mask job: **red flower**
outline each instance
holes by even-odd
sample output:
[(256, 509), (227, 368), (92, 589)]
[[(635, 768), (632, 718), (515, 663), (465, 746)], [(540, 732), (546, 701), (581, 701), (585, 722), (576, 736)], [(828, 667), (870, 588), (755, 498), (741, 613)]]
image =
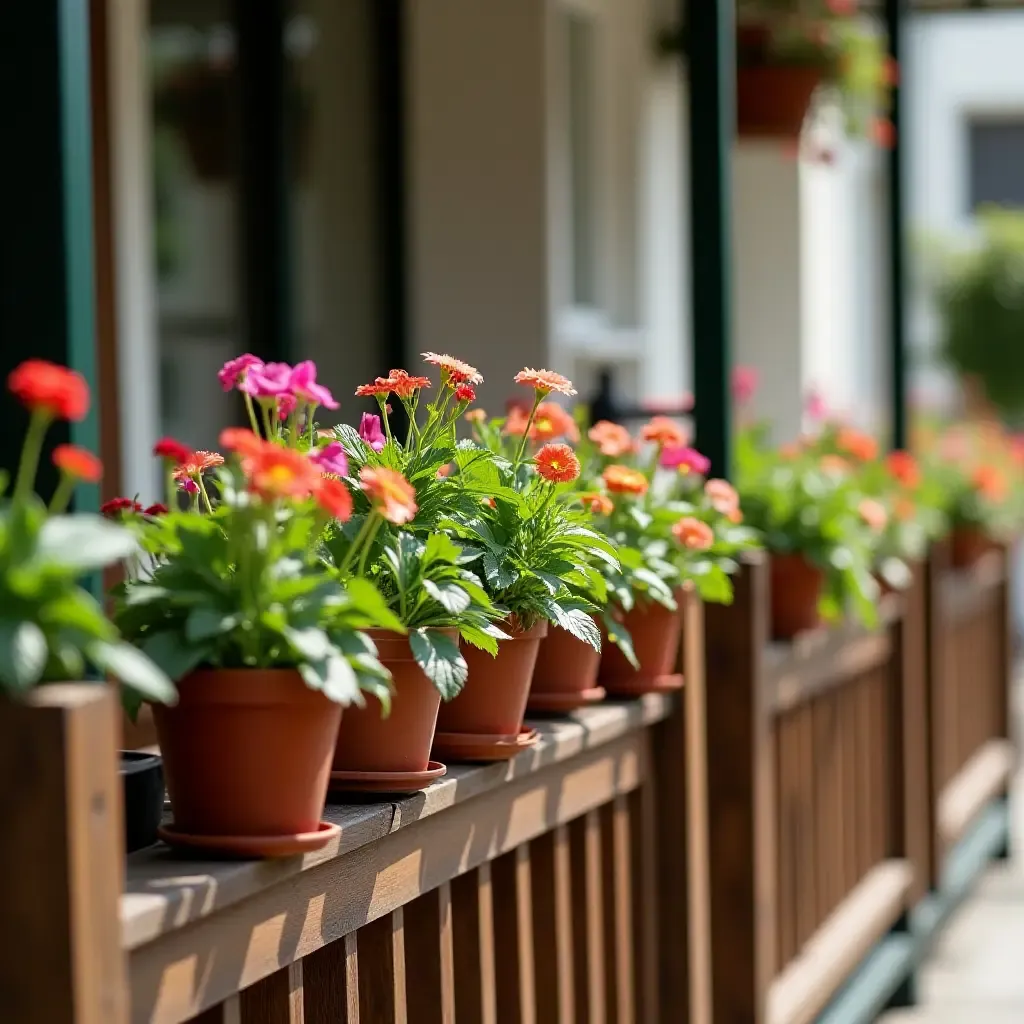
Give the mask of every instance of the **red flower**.
[(153, 448), (154, 455), (176, 465), (184, 463), (193, 458), (193, 452), (189, 447), (170, 437), (164, 437), (156, 442)]
[(155, 503), (144, 510), (144, 514), (148, 516), (158, 516), (167, 514), (169, 510), (167, 506), (161, 503)]
[(580, 464), (572, 448), (565, 444), (549, 444), (544, 445), (537, 453), (534, 460), (539, 474), (544, 480), (553, 483), (563, 483), (573, 481), (579, 477), (581, 469)]
[(476, 395), (474, 388), (468, 384), (462, 384), (455, 389), (455, 397), (457, 402), (464, 403), (469, 403), (475, 401)]
[[(100, 506), (100, 514), (108, 518), (118, 518), (122, 512), (142, 512), (142, 507), (138, 502), (126, 497), (117, 497), (107, 501)], [(148, 515), (150, 510), (146, 510)]]
[(71, 444), (60, 444), (53, 450), (52, 460), (54, 465), (66, 475), (85, 482), (94, 483), (101, 479), (103, 471), (102, 462), (92, 453), (85, 449)]
[(878, 445), (874, 438), (869, 435), (849, 427), (842, 427), (838, 432), (836, 440), (837, 447), (848, 455), (861, 462), (873, 461), (878, 455)]
[(893, 451), (888, 456), (886, 461), (890, 474), (905, 487), (914, 488), (920, 483), (921, 475), (917, 462), (911, 453), (904, 451)]
[(329, 477), (323, 477), (315, 493), (315, 498), (319, 506), (340, 522), (346, 522), (351, 516), (353, 508), (353, 501), (351, 493), (342, 481)]
[(67, 368), (44, 360), (31, 359), (22, 363), (11, 372), (8, 378), (8, 388), (21, 403), (34, 412), (41, 410), (56, 418), (73, 421), (82, 421), (89, 409), (89, 388), (84, 378), (78, 373)]

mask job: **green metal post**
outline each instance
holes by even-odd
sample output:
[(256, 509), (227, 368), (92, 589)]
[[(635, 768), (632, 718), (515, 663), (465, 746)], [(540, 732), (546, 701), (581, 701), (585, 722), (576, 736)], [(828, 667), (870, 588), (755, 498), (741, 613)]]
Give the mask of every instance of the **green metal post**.
[[(26, 358), (37, 357), (72, 366), (84, 375), (92, 388), (93, 402), (87, 419), (70, 427), (60, 423), (51, 430), (48, 449), (68, 439), (98, 451), (98, 428), (93, 256), (92, 173), (88, 0), (36, 0), (5, 5), (0, 32), (0, 118), (4, 125), (5, 157), (0, 163), (0, 192), (5, 198), (4, 226), (0, 236), (0, 378)], [(0, 400), (0, 467), (10, 472), (17, 459), (26, 418), (12, 399)], [(80, 487), (75, 502), (78, 509), (96, 509), (99, 498), (98, 487)], [(39, 490), (44, 494), (51, 492), (56, 477), (46, 454), (39, 476)]]
[(903, 32), (906, 0), (885, 0), (885, 19), (890, 55), (899, 71), (892, 89), (891, 117), (895, 130), (893, 143), (887, 155), (889, 195), (888, 216), (890, 302), (890, 360), (891, 442), (894, 449), (904, 449), (908, 443), (906, 322), (905, 301), (906, 272), (905, 199), (904, 131), (905, 127), (902, 84), (905, 79)]
[(731, 462), (730, 354), (732, 326), (731, 259), (731, 156), (735, 131), (735, 0), (684, 0), (684, 14), (688, 28), (690, 179), (691, 213), (691, 286), (693, 362), (697, 446), (710, 460), (713, 474), (728, 478)]

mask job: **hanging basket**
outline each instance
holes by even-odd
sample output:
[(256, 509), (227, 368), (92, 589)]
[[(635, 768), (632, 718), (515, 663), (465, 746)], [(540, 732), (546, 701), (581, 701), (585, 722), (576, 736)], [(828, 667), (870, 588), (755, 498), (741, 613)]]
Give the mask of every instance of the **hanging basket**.
[(809, 66), (764, 65), (739, 68), (737, 80), (737, 132), (742, 137), (795, 139), (800, 136), (809, 106), (822, 77), (820, 69)]

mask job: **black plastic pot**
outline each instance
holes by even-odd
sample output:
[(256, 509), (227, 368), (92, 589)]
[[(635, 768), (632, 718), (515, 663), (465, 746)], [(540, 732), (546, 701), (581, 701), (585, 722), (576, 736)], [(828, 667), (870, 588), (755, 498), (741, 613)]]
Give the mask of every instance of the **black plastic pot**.
[(132, 751), (120, 751), (120, 770), (124, 794), (125, 834), (126, 853), (130, 853), (157, 842), (157, 829), (161, 821), (164, 806), (165, 790), (161, 757), (151, 754)]

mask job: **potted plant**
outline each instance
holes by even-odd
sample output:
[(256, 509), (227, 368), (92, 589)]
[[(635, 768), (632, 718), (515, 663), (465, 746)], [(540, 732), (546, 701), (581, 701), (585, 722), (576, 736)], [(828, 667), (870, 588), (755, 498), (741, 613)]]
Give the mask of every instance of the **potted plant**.
[(130, 574), (118, 590), (117, 623), (179, 686), (179, 704), (154, 710), (175, 822), (160, 833), (170, 844), (250, 856), (283, 856), (318, 848), (330, 840), (338, 828), (321, 820), (343, 706), (357, 702), (365, 690), (386, 701), (390, 681), (365, 630), (391, 621), (386, 605), (371, 582), (353, 577), (343, 582), (321, 553), (321, 541), (330, 524), (351, 517), (353, 496), (343, 482), (329, 473), (332, 453), (299, 445), (317, 405), (334, 401), (316, 381), (312, 363), (293, 368), (253, 361), (233, 373), (246, 384), (253, 421), (263, 418), (266, 434), (230, 427), (219, 440), (230, 458), (194, 453), (166, 441), (157, 446), (168, 470), (168, 506), (176, 505), (176, 488), (193, 495), (193, 507), (132, 521), (151, 563)]
[[(55, 420), (80, 421), (88, 411), (89, 391), (84, 378), (69, 369), (39, 360), (30, 360), (17, 367), (9, 376), (9, 388), (31, 415), (13, 490), (6, 479), (0, 480), (0, 701), (12, 700), (36, 685), (113, 676), (138, 697), (158, 702), (174, 702), (176, 693), (168, 677), (146, 656), (124, 641), (94, 596), (80, 584), (83, 578), (117, 563), (136, 548), (131, 530), (92, 514), (66, 511), (77, 482), (97, 483), (102, 474), (102, 464), (91, 452), (70, 444), (58, 445), (52, 455), (60, 474), (58, 486), (47, 507), (33, 490), (46, 432)], [(121, 752), (121, 771), (125, 797), (126, 845), (129, 851), (152, 842), (164, 805), (158, 758), (148, 757), (140, 763), (127, 752)]]

